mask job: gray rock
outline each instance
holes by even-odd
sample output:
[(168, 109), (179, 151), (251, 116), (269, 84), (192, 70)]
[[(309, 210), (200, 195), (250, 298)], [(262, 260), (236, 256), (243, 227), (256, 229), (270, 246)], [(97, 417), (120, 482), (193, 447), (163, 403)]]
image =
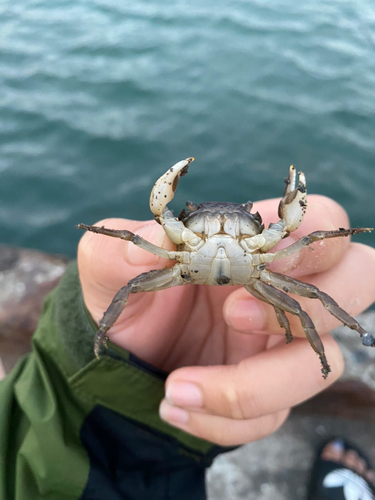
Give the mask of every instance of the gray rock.
[(30, 337), (35, 330), (45, 297), (55, 287), (66, 268), (68, 261), (66, 257), (49, 255), (38, 251), (0, 245), (0, 358), (6, 373), (14, 366), (19, 357), (30, 350)]

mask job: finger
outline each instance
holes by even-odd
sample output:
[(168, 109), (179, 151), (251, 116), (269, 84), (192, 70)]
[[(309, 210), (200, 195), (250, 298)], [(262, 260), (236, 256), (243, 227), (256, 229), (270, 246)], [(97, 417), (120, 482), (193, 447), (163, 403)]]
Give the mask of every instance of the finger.
[[(325, 271), (337, 263), (348, 248), (351, 239), (347, 237), (341, 237), (328, 240), (323, 240), (310, 246), (291, 256), (272, 263), (269, 269), (282, 273), (287, 273), (293, 277), (299, 277), (314, 274)], [(333, 230), (341, 227), (348, 228), (349, 222), (347, 214), (341, 206), (333, 200), (327, 197), (316, 195), (310, 195), (308, 198), (308, 207), (301, 226), (288, 237), (270, 250), (271, 253), (289, 246), (303, 237), (317, 230)], [(274, 199), (259, 202), (255, 204), (255, 210), (259, 211), (267, 227), (269, 223), (277, 221), (277, 209), (279, 200)]]
[(277, 430), (284, 423), (289, 413), (288, 409), (276, 413), (257, 418), (241, 421), (214, 415), (209, 415), (185, 410), (172, 406), (164, 399), (160, 406), (159, 413), (161, 418), (170, 424), (198, 437), (222, 446), (234, 446), (247, 443), (264, 438)]
[(328, 335), (323, 338), (328, 360), (332, 370), (327, 380), (321, 377), (319, 360), (307, 341), (297, 339), (290, 345), (279, 344), (269, 350), (246, 359), (237, 365), (226, 366), (188, 367), (176, 370), (168, 378), (166, 384), (166, 398), (169, 404), (190, 411), (201, 412), (237, 420), (248, 420), (279, 412), (298, 404), (313, 396), (333, 383), (343, 372), (343, 360), (339, 347), (332, 337)]
[[(373, 303), (375, 298), (375, 280), (367, 278), (375, 274), (375, 249), (361, 244), (352, 243), (338, 264), (326, 272), (308, 277), (306, 281), (328, 294), (346, 311), (353, 316), (357, 315)], [(227, 323), (236, 330), (245, 333), (254, 333), (281, 334), (285, 333), (280, 327), (272, 306), (262, 302), (256, 301), (259, 309), (254, 313), (254, 303), (256, 299), (252, 298), (244, 289), (238, 289), (229, 296), (224, 306), (224, 315)], [(319, 299), (311, 299), (293, 295), (310, 317), (319, 333), (326, 333), (339, 326), (341, 322), (325, 310)], [(288, 314), (293, 335), (304, 337), (304, 332), (298, 317)], [(247, 311), (251, 310), (254, 315), (254, 322)], [(354, 331), (352, 335), (358, 335)]]

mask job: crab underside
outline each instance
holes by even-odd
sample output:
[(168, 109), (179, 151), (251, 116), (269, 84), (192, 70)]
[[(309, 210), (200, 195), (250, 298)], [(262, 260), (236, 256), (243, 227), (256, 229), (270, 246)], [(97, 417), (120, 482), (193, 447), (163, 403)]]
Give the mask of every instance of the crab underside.
[(223, 286), (242, 285), (256, 298), (273, 306), (280, 326), (284, 329), (287, 343), (292, 341), (293, 337), (286, 312), (298, 316), (306, 336), (315, 352), (319, 355), (324, 379), (331, 371), (324, 352), (324, 347), (311, 319), (296, 300), (287, 294), (318, 299), (328, 311), (345, 325), (358, 332), (365, 346), (375, 346), (375, 338), (363, 329), (356, 320), (345, 311), (328, 295), (312, 285), (267, 269), (267, 264), (291, 255), (314, 242), (329, 238), (342, 237), (369, 231), (370, 228), (341, 229), (330, 231), (315, 231), (282, 250), (269, 252), (277, 243), (299, 227), (306, 210), (306, 184), (303, 172), (296, 173), (294, 165), (290, 167), (285, 190), (278, 209), (279, 221), (271, 224), (265, 229), (259, 213), (251, 213), (252, 202), (241, 204), (217, 202), (208, 202), (197, 205), (192, 202), (187, 202), (188, 211), (183, 210), (177, 219), (166, 204), (172, 200), (180, 177), (186, 174), (189, 166), (195, 158), (189, 158), (174, 165), (156, 182), (150, 197), (150, 207), (156, 221), (162, 225), (168, 237), (176, 246), (176, 251), (167, 251), (126, 230), (114, 230), (101, 227), (78, 224), (78, 228), (126, 240), (158, 256), (176, 261), (174, 267), (157, 270), (152, 270), (136, 277), (118, 291), (99, 323), (99, 329), (95, 336), (94, 351), (98, 359), (102, 344), (106, 345), (108, 331), (124, 309), (130, 293), (163, 290), (177, 285), (200, 284)]

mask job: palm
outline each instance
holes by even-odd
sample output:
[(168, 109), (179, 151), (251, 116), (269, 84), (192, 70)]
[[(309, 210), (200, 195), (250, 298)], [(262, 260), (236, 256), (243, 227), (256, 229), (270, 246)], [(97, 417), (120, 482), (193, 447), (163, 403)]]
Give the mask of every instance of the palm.
[(120, 331), (119, 335), (130, 339), (128, 348), (144, 359), (168, 371), (181, 366), (219, 364), (232, 364), (264, 348), (267, 336), (250, 337), (234, 331), (226, 324), (223, 315), (223, 305), (228, 295), (233, 291), (233, 287), (224, 289), (216, 287), (187, 285), (189, 286), (131, 297), (127, 308), (116, 327)]

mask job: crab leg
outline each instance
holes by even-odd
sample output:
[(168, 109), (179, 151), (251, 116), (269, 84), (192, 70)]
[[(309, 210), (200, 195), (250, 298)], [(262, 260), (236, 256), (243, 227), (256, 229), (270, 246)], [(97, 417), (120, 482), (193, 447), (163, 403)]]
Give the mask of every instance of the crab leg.
[(293, 341), (293, 336), (291, 332), (289, 321), (284, 311), (276, 306), (271, 302), (265, 299), (265, 297), (252, 288), (247, 288), (248, 291), (257, 299), (267, 303), (273, 307), (280, 326), (282, 328), (284, 328), (285, 332), (286, 342), (287, 344)]
[(288, 247), (275, 253), (275, 260), (286, 257), (315, 242), (320, 240), (338, 237), (344, 237), (365, 232), (371, 232), (374, 228), (360, 228), (346, 229), (340, 228), (339, 230), (325, 231), (317, 231), (309, 234)]
[(141, 274), (128, 282), (128, 284), (120, 289), (115, 296), (99, 323), (99, 329), (95, 336), (94, 351), (95, 355), (99, 360), (100, 350), (102, 344), (106, 345), (108, 339), (107, 332), (116, 321), (123, 310), (127, 302), (130, 293), (146, 292), (163, 290), (171, 287), (188, 283), (188, 279), (182, 278), (179, 264), (169, 269), (154, 270)]
[(264, 301), (269, 303), (280, 310), (288, 312), (299, 317), (302, 326), (305, 334), (310, 344), (316, 353), (319, 355), (322, 367), (321, 371), (325, 379), (331, 370), (326, 358), (323, 344), (319, 336), (311, 319), (306, 312), (302, 310), (300, 304), (294, 299), (290, 297), (285, 293), (270, 285), (259, 280), (254, 280), (254, 282), (244, 286), (252, 295), (254, 290), (260, 294), (265, 299)]
[(339, 230), (325, 231), (316, 231), (304, 237), (287, 247), (274, 253), (267, 253), (255, 255), (253, 257), (255, 264), (262, 263), (269, 263), (291, 255), (317, 241), (338, 237), (344, 237), (365, 232), (371, 232), (374, 228), (360, 228), (346, 229), (340, 228)]
[(266, 270), (260, 273), (260, 279), (264, 282), (272, 285), (277, 288), (300, 296), (319, 299), (325, 308), (329, 312), (346, 326), (353, 330), (357, 331), (361, 337), (363, 345), (375, 347), (375, 341), (374, 337), (363, 329), (355, 319), (344, 310), (327, 294), (321, 291), (315, 286), (278, 273), (277, 273)]
[(129, 241), (143, 249), (153, 254), (166, 259), (178, 260), (179, 252), (172, 251), (168, 251), (149, 242), (138, 235), (131, 232), (127, 230), (117, 230), (105, 228), (104, 226), (91, 226), (84, 224), (78, 224), (76, 227), (79, 229), (90, 231), (96, 233), (118, 238)]

